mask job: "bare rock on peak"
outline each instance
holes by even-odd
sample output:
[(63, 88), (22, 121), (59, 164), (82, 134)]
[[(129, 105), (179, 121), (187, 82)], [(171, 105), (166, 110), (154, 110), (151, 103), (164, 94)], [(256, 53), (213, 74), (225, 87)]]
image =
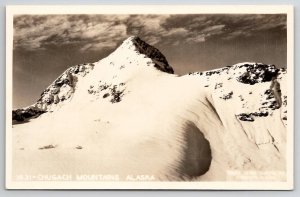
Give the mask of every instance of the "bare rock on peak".
[(172, 74), (174, 74), (174, 70), (173, 69), (169, 64), (164, 55), (157, 49), (136, 36), (131, 36), (122, 43), (127, 44), (132, 44), (135, 46), (135, 50), (140, 53), (145, 55), (151, 59), (155, 64), (154, 66), (159, 70)]

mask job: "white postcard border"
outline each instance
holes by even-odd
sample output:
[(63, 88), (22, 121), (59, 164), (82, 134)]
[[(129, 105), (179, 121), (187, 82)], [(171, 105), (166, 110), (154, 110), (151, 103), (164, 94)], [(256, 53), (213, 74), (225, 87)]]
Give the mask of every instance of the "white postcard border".
[[(206, 5), (115, 5), (71, 5), (39, 6), (11, 5), (6, 7), (6, 188), (9, 189), (176, 189), (190, 189), (197, 190), (202, 189), (225, 190), (289, 190), (293, 189), (294, 155), (294, 23), (293, 6), (289, 5), (214, 5), (210, 6)], [(12, 143), (12, 122), (11, 118), (12, 104), (12, 72), (13, 30), (13, 16), (21, 14), (115, 14), (223, 14), (287, 14), (287, 58), (288, 80), (288, 93), (289, 103), (288, 107), (287, 140), (287, 182), (117, 182), (67, 181), (62, 182), (56, 181), (35, 181), (27, 182), (13, 181), (11, 176), (12, 172), (12, 155), (11, 151)]]

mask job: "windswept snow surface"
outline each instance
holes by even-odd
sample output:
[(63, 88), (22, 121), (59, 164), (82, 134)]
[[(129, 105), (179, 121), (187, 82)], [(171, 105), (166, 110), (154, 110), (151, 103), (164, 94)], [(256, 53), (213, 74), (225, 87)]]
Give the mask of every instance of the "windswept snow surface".
[[(117, 174), (124, 181), (128, 175), (153, 175), (156, 181), (178, 181), (182, 180), (213, 181), (239, 180), (239, 177), (233, 177), (229, 172), (247, 172), (251, 171), (262, 172), (268, 171), (286, 172), (287, 101), (286, 70), (259, 63), (242, 63), (207, 72), (192, 73), (182, 76), (173, 75), (173, 70), (163, 55), (156, 49), (136, 37), (130, 37), (109, 56), (95, 63), (75, 66), (67, 70), (45, 90), (38, 102), (26, 108), (13, 111), (13, 179), (22, 174), (70, 174), (74, 175)], [(286, 181), (286, 175), (274, 177), (274, 181)], [(29, 109), (34, 109), (32, 113), (24, 117)]]

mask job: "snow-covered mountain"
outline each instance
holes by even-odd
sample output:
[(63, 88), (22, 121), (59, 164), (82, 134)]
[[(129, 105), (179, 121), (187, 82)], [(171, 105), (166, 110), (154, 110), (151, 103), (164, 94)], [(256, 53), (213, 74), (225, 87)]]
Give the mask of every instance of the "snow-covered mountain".
[[(153, 175), (156, 180), (184, 180), (223, 181), (239, 177), (232, 177), (230, 172), (267, 171), (286, 172), (287, 98), (286, 69), (259, 63), (242, 63), (210, 71), (192, 73), (182, 76), (176, 76), (162, 53), (137, 37), (130, 37), (109, 56), (95, 63), (77, 65), (68, 69), (47, 88), (36, 103), (23, 109), (12, 110), (13, 124), (13, 175), (23, 174), (118, 174), (124, 181), (128, 175)], [(274, 180), (286, 180), (284, 173)]]

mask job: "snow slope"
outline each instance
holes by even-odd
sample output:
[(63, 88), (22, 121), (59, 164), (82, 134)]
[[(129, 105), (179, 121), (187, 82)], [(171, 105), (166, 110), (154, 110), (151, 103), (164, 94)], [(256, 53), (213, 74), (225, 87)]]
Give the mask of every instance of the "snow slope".
[[(259, 63), (242, 63), (211, 71), (192, 73), (182, 76), (177, 76), (165, 58), (160, 52), (137, 37), (130, 37), (109, 56), (95, 63), (78, 65), (67, 70), (44, 91), (37, 103), (26, 108), (13, 111), (13, 177), (23, 174), (118, 174), (124, 181), (128, 175), (153, 175), (156, 180), (179, 180), (224, 181), (240, 177), (233, 177), (228, 173), (235, 171), (242, 172), (255, 171), (260, 172), (269, 171), (286, 172), (286, 127), (287, 113), (286, 70)], [(287, 179), (284, 175), (276, 176), (274, 180), (281, 181)]]

